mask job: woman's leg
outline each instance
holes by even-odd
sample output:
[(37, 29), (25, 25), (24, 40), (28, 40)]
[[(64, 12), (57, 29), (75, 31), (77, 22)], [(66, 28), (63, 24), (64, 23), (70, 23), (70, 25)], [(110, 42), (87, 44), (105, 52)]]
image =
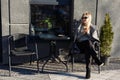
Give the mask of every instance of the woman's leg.
[(85, 54), (86, 67), (86, 77), (87, 79), (90, 78), (91, 74), (91, 57), (89, 53), (87, 51)]
[(88, 50), (88, 41), (82, 41), (84, 42), (79, 42), (77, 43), (79, 48), (80, 48), (80, 52), (82, 50), (83, 53), (85, 53), (85, 57), (86, 65), (86, 77), (87, 79), (90, 78), (91, 74), (91, 56)]

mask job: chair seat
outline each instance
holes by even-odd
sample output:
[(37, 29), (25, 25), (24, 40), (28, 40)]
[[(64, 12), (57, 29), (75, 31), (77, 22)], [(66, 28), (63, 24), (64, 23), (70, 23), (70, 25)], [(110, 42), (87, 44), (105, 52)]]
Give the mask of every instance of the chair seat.
[(29, 49), (19, 48), (14, 48), (16, 49), (12, 50), (11, 51), (12, 54), (10, 55), (20, 56), (24, 56), (31, 55), (35, 54), (35, 52)]

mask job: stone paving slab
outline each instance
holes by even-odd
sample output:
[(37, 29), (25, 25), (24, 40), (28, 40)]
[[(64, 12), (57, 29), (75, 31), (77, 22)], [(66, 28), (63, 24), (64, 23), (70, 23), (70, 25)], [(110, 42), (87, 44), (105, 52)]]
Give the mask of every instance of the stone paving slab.
[[(75, 63), (74, 68), (74, 72), (71, 72), (71, 65), (69, 65), (69, 72), (65, 72), (65, 68), (64, 65), (58, 64), (54, 63), (56, 64), (50, 64), (46, 65), (45, 69), (45, 73), (41, 73), (37, 74), (36, 64), (32, 64), (31, 66), (27, 64), (21, 65), (17, 66), (19, 65), (15, 66), (17, 67), (13, 66), (12, 71), (12, 77), (7, 76), (9, 75), (8, 67), (4, 65), (1, 64), (0, 67), (0, 80), (86, 80), (85, 77), (85, 64), (77, 63)], [(101, 69), (101, 73), (99, 74), (97, 70), (98, 69), (96, 65), (93, 65), (92, 68), (91, 78), (87, 80), (119, 80), (120, 78), (119, 73), (120, 75), (120, 60), (114, 60), (112, 61), (111, 61), (109, 65), (105, 66), (102, 66)]]
[(105, 71), (102, 71), (100, 74), (95, 71), (91, 73), (91, 78), (89, 79), (85, 79), (84, 75), (85, 77), (85, 72), (78, 72), (68, 73), (64, 74), (66, 73), (62, 74), (63, 73), (59, 74), (50, 74), (50, 76), (51, 80), (119, 80), (120, 79), (120, 75), (118, 74), (120, 74), (120, 70), (109, 70)]
[(89, 79), (85, 79), (85, 72), (52, 72), (42, 73), (31, 75), (24, 75), (14, 76), (10, 77), (0, 76), (0, 80), (119, 80), (120, 79), (120, 75), (118, 74), (120, 74), (120, 70), (108, 70), (104, 71), (101, 71), (100, 75), (97, 71), (93, 71), (91, 74), (91, 78)]
[(50, 80), (49, 75), (50, 74), (37, 74), (33, 75), (22, 75), (16, 76), (6, 77), (2, 76), (1, 75), (0, 80)]

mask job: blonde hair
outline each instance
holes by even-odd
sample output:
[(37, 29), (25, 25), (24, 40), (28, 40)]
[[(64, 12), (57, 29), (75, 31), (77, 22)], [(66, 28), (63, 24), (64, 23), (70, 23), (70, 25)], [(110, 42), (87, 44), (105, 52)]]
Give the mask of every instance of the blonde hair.
[(87, 11), (83, 13), (81, 18), (85, 16), (89, 16), (88, 17), (89, 20), (88, 25), (91, 25), (92, 17), (91, 13)]

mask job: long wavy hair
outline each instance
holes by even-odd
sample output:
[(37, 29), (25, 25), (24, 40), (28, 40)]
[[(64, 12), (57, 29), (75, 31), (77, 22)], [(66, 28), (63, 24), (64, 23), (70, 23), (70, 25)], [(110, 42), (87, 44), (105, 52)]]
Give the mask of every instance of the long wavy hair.
[(82, 21), (82, 17), (87, 16), (88, 16), (88, 22), (87, 26), (90, 26), (91, 25), (92, 17), (91, 13), (87, 11), (83, 13), (81, 19)]

